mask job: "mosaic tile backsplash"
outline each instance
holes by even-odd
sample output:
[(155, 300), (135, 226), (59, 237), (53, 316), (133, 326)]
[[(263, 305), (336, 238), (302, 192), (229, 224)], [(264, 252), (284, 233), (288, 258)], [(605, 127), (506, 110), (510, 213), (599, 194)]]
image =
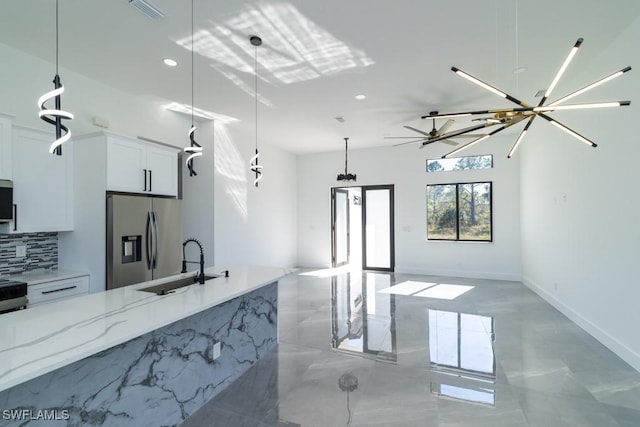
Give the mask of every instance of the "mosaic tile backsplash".
[[(51, 233), (0, 234), (0, 275), (18, 274), (29, 271), (54, 269), (58, 269), (58, 254), (57, 233), (53, 232)], [(16, 258), (16, 246), (26, 245), (26, 257)]]

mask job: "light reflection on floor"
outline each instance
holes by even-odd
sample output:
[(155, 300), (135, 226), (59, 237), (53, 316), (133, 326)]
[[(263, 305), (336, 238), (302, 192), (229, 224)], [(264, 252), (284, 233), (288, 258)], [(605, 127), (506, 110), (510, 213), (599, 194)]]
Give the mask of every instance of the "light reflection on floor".
[[(279, 284), (279, 319), (280, 343), (277, 349), (258, 362), (241, 378), (184, 423), (184, 427), (203, 426), (487, 426), (640, 426), (640, 374), (519, 282), (446, 278), (403, 274), (363, 273), (311, 275), (289, 274)], [(441, 284), (471, 287), (454, 299), (417, 297), (409, 291), (422, 287), (410, 283), (425, 283), (427, 290)]]

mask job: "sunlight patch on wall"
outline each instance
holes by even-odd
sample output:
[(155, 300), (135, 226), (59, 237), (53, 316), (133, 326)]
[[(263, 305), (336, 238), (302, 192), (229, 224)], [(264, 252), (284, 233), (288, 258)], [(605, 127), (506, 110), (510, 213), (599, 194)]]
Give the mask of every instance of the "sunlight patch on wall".
[[(307, 18), (294, 5), (284, 2), (260, 2), (254, 5), (246, 5), (233, 17), (221, 23), (212, 22), (210, 27), (196, 31), (193, 35), (193, 48), (196, 53), (212, 60), (211, 66), (222, 74), (247, 93), (250, 89), (234, 71), (244, 73), (246, 78), (254, 78), (254, 48), (247, 39), (250, 34), (260, 35), (264, 42), (258, 62), (260, 78), (268, 82), (289, 84), (337, 74), (349, 70), (373, 65), (374, 61), (362, 51), (350, 46)], [(192, 38), (190, 34), (186, 37), (173, 41), (187, 50), (191, 49)]]
[[(194, 117), (209, 120), (214, 120), (218, 123), (226, 124), (231, 123), (237, 122), (240, 120), (233, 117), (220, 114), (201, 109), (194, 107), (193, 112)], [(192, 106), (175, 102), (171, 102), (171, 103), (164, 105), (163, 108), (172, 111), (187, 115), (190, 117), (192, 113)]]
[(248, 204), (246, 168), (245, 162), (231, 138), (226, 127), (222, 124), (216, 123), (214, 127), (214, 159), (215, 170), (224, 180), (225, 193), (233, 203), (244, 223), (248, 222)]

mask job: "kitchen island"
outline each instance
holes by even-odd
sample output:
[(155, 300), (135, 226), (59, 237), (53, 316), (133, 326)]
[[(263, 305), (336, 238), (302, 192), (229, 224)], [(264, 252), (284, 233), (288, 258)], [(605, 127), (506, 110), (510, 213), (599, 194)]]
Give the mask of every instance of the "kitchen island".
[(0, 315), (0, 424), (19, 425), (52, 425), (55, 421), (38, 419), (41, 415), (58, 418), (59, 425), (169, 426), (179, 424), (238, 377), (277, 343), (277, 281), (288, 272), (282, 268), (217, 266), (205, 270), (210, 276), (229, 269), (229, 276), (210, 279), (203, 285), (196, 284), (177, 289), (166, 295), (143, 292), (138, 289), (194, 274), (189, 273), (38, 306)]

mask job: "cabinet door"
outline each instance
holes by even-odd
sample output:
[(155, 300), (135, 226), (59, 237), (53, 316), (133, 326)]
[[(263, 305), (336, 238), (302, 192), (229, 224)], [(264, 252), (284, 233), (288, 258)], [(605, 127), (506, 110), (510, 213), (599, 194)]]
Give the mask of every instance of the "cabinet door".
[(107, 190), (112, 191), (116, 191), (140, 193), (148, 192), (148, 176), (146, 164), (146, 145), (145, 143), (109, 135), (107, 139)]
[(12, 178), (12, 146), (11, 148), (12, 140), (12, 123), (10, 118), (0, 115), (0, 179), (11, 180)]
[(66, 231), (73, 230), (73, 142), (69, 141), (63, 145), (63, 156), (49, 154), (49, 147), (55, 138), (53, 133), (21, 128), (14, 128), (13, 159), (14, 202), (16, 206), (17, 220), (11, 227), (11, 231), (16, 232)]
[(147, 168), (151, 171), (150, 186), (150, 191), (152, 194), (173, 196), (177, 196), (177, 172), (178, 168), (177, 163), (177, 149), (154, 144), (147, 144)]

